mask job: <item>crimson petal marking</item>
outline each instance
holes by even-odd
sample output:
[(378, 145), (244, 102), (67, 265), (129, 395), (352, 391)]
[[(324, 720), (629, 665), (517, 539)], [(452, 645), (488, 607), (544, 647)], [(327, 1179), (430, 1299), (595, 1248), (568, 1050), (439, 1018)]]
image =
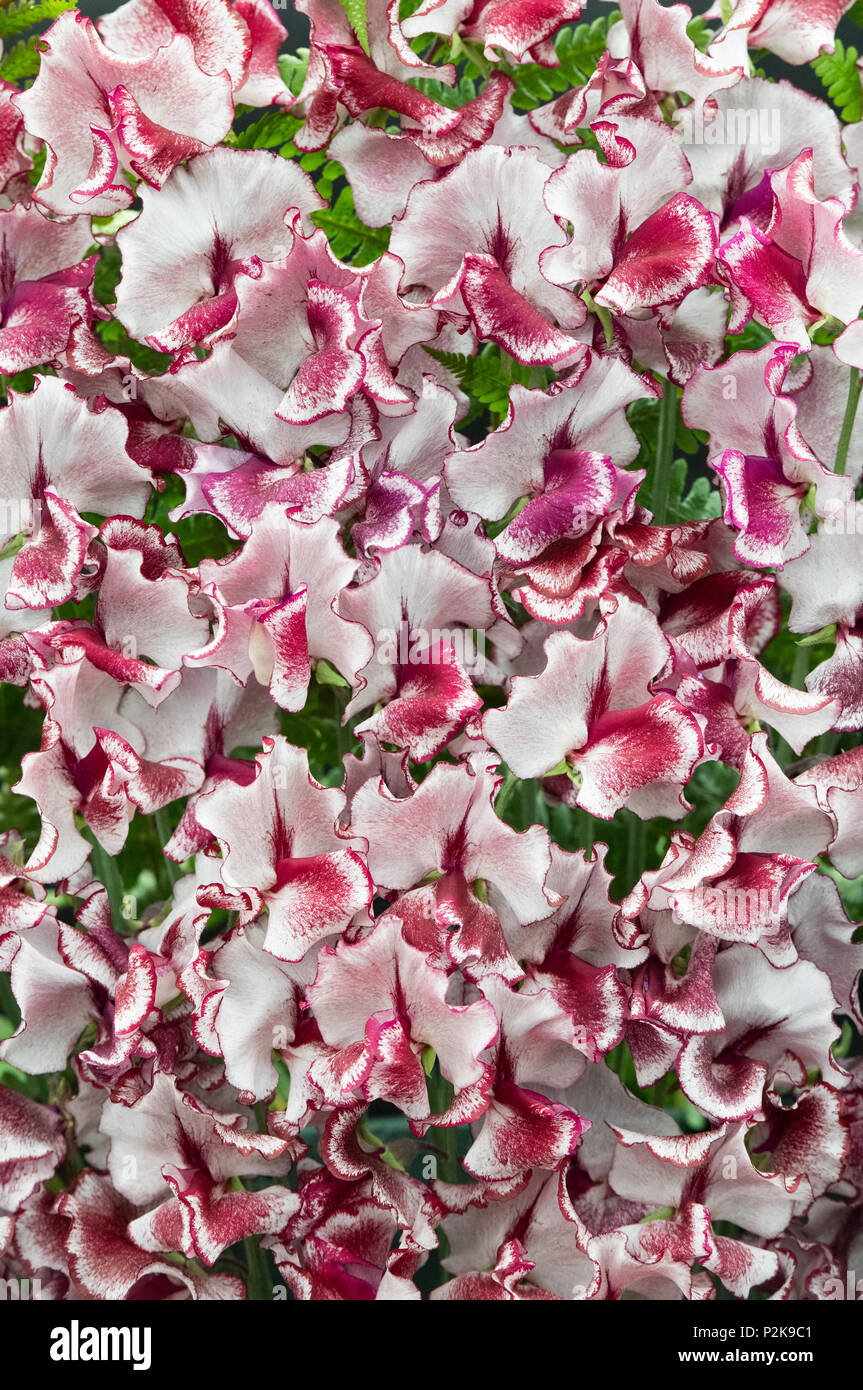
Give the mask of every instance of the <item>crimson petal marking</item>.
[(465, 303), (472, 317), (478, 336), (498, 343), (518, 361), (526, 364), (571, 365), (586, 353), (586, 346), (553, 326), (525, 297), (516, 290), (493, 257), (468, 252), (464, 258), (461, 288)]
[(20, 550), (14, 561), (8, 592), (9, 597), (19, 605), (38, 609), (64, 603), (75, 596), (75, 582), (85, 561), (89, 542), (97, 533), (97, 528), (81, 519), (74, 507), (64, 499), (47, 490), (43, 495), (44, 512), (39, 530)]
[(691, 195), (680, 193), (638, 226), (626, 242), (613, 270), (596, 296), (596, 301), (620, 313), (679, 302), (689, 293), (705, 284), (709, 278), (718, 242), (714, 218)]
[(300, 961), (313, 944), (326, 936), (342, 931), (356, 914), (371, 904), (374, 885), (364, 860), (353, 849), (334, 853), (284, 861), (280, 864), (276, 885), (267, 895), (269, 918), (264, 949), (284, 961)]

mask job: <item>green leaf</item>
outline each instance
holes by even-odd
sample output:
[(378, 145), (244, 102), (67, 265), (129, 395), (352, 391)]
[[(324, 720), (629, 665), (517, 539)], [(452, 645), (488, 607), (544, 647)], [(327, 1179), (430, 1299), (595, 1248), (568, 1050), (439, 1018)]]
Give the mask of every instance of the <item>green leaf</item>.
[(110, 216), (92, 217), (91, 222), (92, 232), (102, 237), (113, 237), (121, 229), (136, 219), (139, 215), (138, 211), (126, 208), (118, 211)]
[(756, 350), (775, 340), (774, 335), (766, 326), (757, 323), (755, 319), (750, 319), (741, 332), (732, 334), (726, 334), (725, 341), (726, 352), (730, 355), (738, 351), (751, 351)]
[(509, 384), (501, 368), (500, 361), (491, 356), (483, 356), (471, 359), (473, 365), (465, 384), (469, 394), (491, 409), (493, 413), (503, 415), (507, 412), (509, 397)]
[(294, 97), (298, 96), (304, 83), (308, 67), (309, 57), (309, 48), (302, 48), (291, 54), (281, 54), (278, 58), (278, 65), (281, 78)]
[(499, 362), (490, 354), (486, 356), (473, 356), (438, 350), (426, 346), (424, 350), (454, 376), (465, 393), (491, 408), (494, 413), (504, 414), (508, 405), (509, 386)]
[[(686, 488), (688, 471), (686, 461), (679, 458), (672, 463), (671, 480), (666, 517), (668, 525), (713, 518), (721, 516), (721, 503), (719, 493), (705, 476), (697, 477), (687, 493)], [(637, 502), (652, 512), (652, 493), (653, 475), (648, 467), (648, 474), (638, 492)]]
[(335, 204), (312, 214), (312, 218), (316, 225), (324, 230), (334, 254), (343, 260), (359, 266), (367, 264), (382, 255), (389, 245), (390, 227), (368, 228), (357, 216), (350, 187), (344, 187), (340, 192)]
[[(409, 84), (427, 96), (449, 109), (457, 109), (474, 99), (480, 89), (480, 85), (476, 79), (463, 73), (455, 86), (450, 86), (437, 79), (425, 78), (409, 79)], [(439, 55), (442, 62), (448, 61), (449, 55), (448, 50)]]
[(455, 376), (462, 390), (480, 405), (488, 408), (494, 424), (500, 423), (508, 411), (510, 386), (514, 381), (526, 386), (532, 383), (531, 368), (519, 363), (492, 344), (475, 356), (446, 352), (426, 347), (425, 351)]
[(96, 267), (94, 279), (94, 294), (101, 305), (106, 306), (114, 303), (116, 287), (120, 279), (122, 262), (119, 247), (113, 242), (107, 245), (102, 246)]
[(367, 23), (366, 0), (340, 0), (341, 5), (352, 27), (361, 47), (366, 54), (370, 55)]
[(34, 187), (38, 185), (41, 180), (47, 158), (47, 147), (44, 143), (39, 150), (32, 155), (33, 166), (28, 175), (30, 181)]
[(115, 356), (120, 355), (128, 357), (135, 368), (149, 375), (158, 375), (165, 371), (172, 361), (171, 355), (162, 353), (136, 341), (130, 337), (118, 320), (112, 318), (109, 322), (96, 324), (96, 332), (105, 347), (110, 349)]
[(0, 10), (0, 38), (6, 38), (24, 32), (42, 21), (54, 20), (62, 14), (75, 8), (77, 0), (35, 0), (18, 0), (18, 3), (12, 3)]
[(697, 454), (705, 444), (709, 443), (709, 434), (703, 431), (689, 429), (679, 417), (677, 424), (675, 439), (676, 447), (686, 454)]
[(113, 925), (118, 928), (122, 919), (122, 909), (124, 893), (122, 876), (116, 858), (107, 853), (88, 826), (82, 826), (82, 833), (92, 846), (90, 857), (90, 867), (96, 880), (104, 887), (108, 897)]
[(291, 140), (303, 123), (301, 119), (281, 109), (270, 109), (258, 120), (241, 131), (230, 133), (225, 142), (234, 148), (247, 150), (276, 148)]
[(30, 36), (27, 40), (17, 43), (5, 54), (0, 62), (0, 78), (9, 83), (19, 83), (23, 80), (35, 77), (39, 70), (41, 49), (38, 45), (42, 42), (39, 34)]
[(514, 68), (501, 65), (513, 78), (515, 85), (512, 104), (523, 109), (534, 109), (573, 87), (580, 87), (588, 81), (605, 49), (609, 30), (621, 17), (617, 10), (600, 16), (591, 23), (563, 27), (555, 37), (555, 47), (559, 62), (559, 67), (550, 68), (534, 63), (522, 63)]
[(822, 55), (812, 63), (813, 69), (827, 89), (830, 97), (845, 122), (858, 122), (863, 114), (863, 86), (857, 64), (859, 51), (851, 46), (846, 46), (837, 38), (835, 53)]
[(315, 678), (318, 684), (340, 687), (349, 687), (349, 683), (326, 659), (318, 659), (315, 666)]
[(798, 639), (796, 645), (804, 648), (816, 646), (822, 643), (829, 643), (834, 641), (836, 636), (836, 624), (830, 624), (813, 633), (807, 635)]
[(855, 2), (844, 18), (859, 26), (863, 28), (863, 0), (855, 0)]
[(715, 36), (716, 31), (710, 28), (704, 15), (699, 14), (694, 16), (687, 26), (686, 31), (688, 36), (700, 52), (706, 52), (708, 46)]

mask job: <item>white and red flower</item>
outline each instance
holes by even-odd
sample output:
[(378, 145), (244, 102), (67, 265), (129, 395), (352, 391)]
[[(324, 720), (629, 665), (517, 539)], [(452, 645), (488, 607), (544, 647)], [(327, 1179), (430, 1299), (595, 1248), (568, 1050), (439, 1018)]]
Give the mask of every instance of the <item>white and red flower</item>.
[[(0, 1131), (0, 1283), (27, 1281), (50, 1301), (433, 1301), (804, 1300), (850, 1289), (863, 1256), (863, 944), (855, 914), (863, 865), (863, 527), (861, 139), (854, 50), (844, 45), (850, 0), (723, 0), (694, 22), (687, 4), (626, 0), (578, 29), (583, 0), (296, 0), (309, 49), (280, 55), (289, 27), (269, 0), (126, 0), (95, 23), (72, 11), (5, 55), (0, 93)], [(825, 97), (750, 71), (763, 50), (790, 65), (816, 62)], [(3, 32), (39, 14), (17, 6)]]

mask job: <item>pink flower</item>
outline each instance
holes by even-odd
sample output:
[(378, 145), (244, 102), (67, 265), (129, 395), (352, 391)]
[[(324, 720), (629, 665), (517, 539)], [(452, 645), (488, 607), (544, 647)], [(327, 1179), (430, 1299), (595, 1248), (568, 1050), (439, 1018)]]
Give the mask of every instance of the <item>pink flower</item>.
[(298, 962), (319, 940), (343, 932), (357, 915), (365, 916), (372, 900), (372, 881), (364, 859), (365, 841), (340, 832), (337, 823), (345, 798), (338, 789), (321, 787), (309, 776), (307, 755), (281, 738), (265, 738), (254, 780), (242, 788), (223, 781), (197, 803), (196, 820), (224, 846), (220, 876), (228, 897), (236, 899), (243, 922), (251, 921), (266, 907), (268, 919), (265, 949), (281, 959)]
[(74, 214), (84, 205), (91, 215), (107, 215), (132, 203), (132, 190), (124, 176), (127, 171), (158, 188), (178, 163), (218, 143), (228, 131), (232, 115), (230, 81), (225, 71), (209, 77), (196, 65), (191, 40), (177, 33), (168, 44), (141, 58), (119, 58), (103, 45), (91, 21), (76, 12), (62, 15), (48, 31), (37, 81), (16, 99), (28, 131), (46, 141), (49, 156), (34, 197), (53, 213)]
[(681, 792), (704, 748), (697, 720), (669, 695), (651, 695), (650, 685), (669, 659), (665, 640), (646, 610), (628, 600), (612, 600), (593, 637), (585, 640), (565, 631), (551, 635), (545, 642), (546, 667), (536, 676), (516, 677), (506, 709), (487, 713), (483, 730), (517, 776), (559, 776), (558, 763), (572, 770), (574, 784), (563, 793), (572, 802), (607, 820), (624, 804), (644, 816), (661, 814), (677, 819), (685, 807)]
[(531, 150), (488, 146), (468, 156), (442, 179), (415, 185), (404, 214), (394, 226), (389, 249), (403, 260), (402, 292), (420, 293), (425, 301), (468, 316), (478, 337), (494, 340), (519, 361), (566, 365), (579, 359), (584, 349), (566, 331), (579, 328), (586, 318), (584, 308), (574, 297), (553, 286), (540, 270), (540, 256), (547, 247), (560, 244), (561, 228), (544, 206), (542, 192), (549, 170)]
[[(309, 1079), (327, 1088), (348, 1094), (358, 1088), (366, 1099), (383, 1098), (400, 1107), (420, 1134), (430, 1123), (457, 1124), (478, 1116), (486, 1107), (490, 1069), (480, 1056), (496, 1036), (498, 1026), (492, 1006), (480, 1000), (466, 1006), (446, 1003), (447, 975), (432, 964), (425, 951), (407, 941), (398, 917), (388, 913), (363, 940), (352, 944), (345, 941), (321, 953), (309, 999), (329, 1054), (312, 1063)], [(422, 1055), (425, 1048), (434, 1050), (442, 1075), (453, 1084), (454, 1096), (445, 1115), (433, 1115), (427, 1091)]]
[[(18, 515), (35, 514), (36, 524), (15, 557), (5, 606), (42, 608), (71, 599), (87, 556), (87, 548), (97, 529), (81, 517), (81, 512), (142, 514), (150, 490), (148, 475), (127, 455), (127, 427), (120, 414), (110, 408), (100, 413), (91, 412), (80, 398), (54, 378), (40, 378), (36, 391), (16, 397), (0, 416), (0, 445), (9, 461), (4, 479), (9, 498), (18, 499)], [(15, 534), (7, 528), (4, 543)], [(3, 524), (10, 526), (9, 510)]]
[[(239, 308), (233, 284), (238, 276), (260, 277), (263, 262), (278, 260), (289, 252), (294, 240), (288, 214), (300, 211), (306, 231), (312, 231), (309, 214), (323, 205), (310, 179), (292, 164), (264, 151), (243, 151), (218, 148), (179, 169), (163, 190), (143, 189), (141, 215), (122, 231), (123, 275), (117, 289), (117, 314), (132, 335), (163, 351), (175, 351), (189, 343), (208, 341), (228, 328)], [(202, 283), (209, 279), (209, 293), (202, 294)], [(254, 222), (247, 217), (250, 206), (255, 208)]]

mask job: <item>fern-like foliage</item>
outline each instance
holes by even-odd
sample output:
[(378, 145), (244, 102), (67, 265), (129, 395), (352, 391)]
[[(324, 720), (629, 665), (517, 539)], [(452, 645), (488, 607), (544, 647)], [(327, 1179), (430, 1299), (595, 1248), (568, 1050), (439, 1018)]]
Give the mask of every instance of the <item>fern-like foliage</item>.
[(390, 227), (368, 228), (357, 216), (350, 187), (345, 185), (339, 193), (334, 206), (313, 213), (313, 220), (317, 226), (323, 229), (336, 256), (357, 266), (365, 265), (381, 256), (389, 245)]
[[(297, 159), (304, 171), (312, 175), (318, 191), (322, 198), (328, 201), (332, 198), (334, 184), (346, 177), (342, 164), (328, 158), (326, 151), (302, 152), (297, 150), (294, 144), (290, 143), (279, 151), (283, 157)], [(376, 230), (365, 228), (368, 233)]]
[(344, 10), (358, 40), (366, 55), (370, 53), (368, 34), (366, 0), (340, 0), (340, 4)]
[(476, 403), (487, 408), (494, 420), (498, 421), (505, 416), (508, 408), (510, 385), (516, 381), (527, 386), (531, 377), (531, 369), (508, 357), (504, 360), (496, 347), (487, 348), (475, 356), (442, 351), (425, 346), (425, 351), (454, 376), (462, 390)]
[(589, 79), (605, 49), (609, 28), (621, 18), (618, 10), (601, 16), (591, 22), (562, 28), (554, 41), (560, 66), (551, 68), (532, 63), (523, 63), (513, 69), (508, 69), (515, 82), (514, 105), (524, 109), (532, 109), (549, 101), (571, 88), (584, 85)]
[(40, 60), (40, 35), (32, 35), (27, 40), (17, 43), (6, 52), (0, 62), (0, 79), (13, 84), (35, 77), (39, 70)]
[[(591, 22), (562, 28), (554, 40), (560, 66), (551, 68), (534, 63), (522, 63), (514, 67), (504, 62), (490, 65), (492, 70), (506, 72), (514, 80), (513, 104), (522, 109), (534, 109), (576, 86), (586, 84), (605, 48), (608, 30), (621, 16), (614, 11)], [(461, 107), (478, 95), (489, 70), (489, 65), (480, 63), (472, 46), (461, 43), (454, 47), (436, 42), (435, 61), (443, 64), (454, 62), (460, 68), (456, 86), (448, 86), (439, 80), (427, 78), (409, 79), (410, 84), (441, 104), (451, 108)], [(430, 36), (423, 36), (412, 45), (420, 53)]]
[(863, 86), (858, 65), (858, 50), (851, 46), (846, 46), (837, 38), (835, 53), (822, 55), (812, 63), (813, 68), (828, 91), (829, 96), (846, 122), (858, 122), (863, 114)]
[(451, 109), (459, 108), (475, 98), (482, 84), (476, 78), (463, 73), (455, 86), (449, 86), (438, 79), (428, 78), (409, 78), (409, 84), (440, 104)]
[(77, 0), (20, 0), (14, 1), (0, 10), (0, 38), (4, 39), (25, 32), (33, 26), (44, 21), (53, 21), (62, 14), (75, 8)]

